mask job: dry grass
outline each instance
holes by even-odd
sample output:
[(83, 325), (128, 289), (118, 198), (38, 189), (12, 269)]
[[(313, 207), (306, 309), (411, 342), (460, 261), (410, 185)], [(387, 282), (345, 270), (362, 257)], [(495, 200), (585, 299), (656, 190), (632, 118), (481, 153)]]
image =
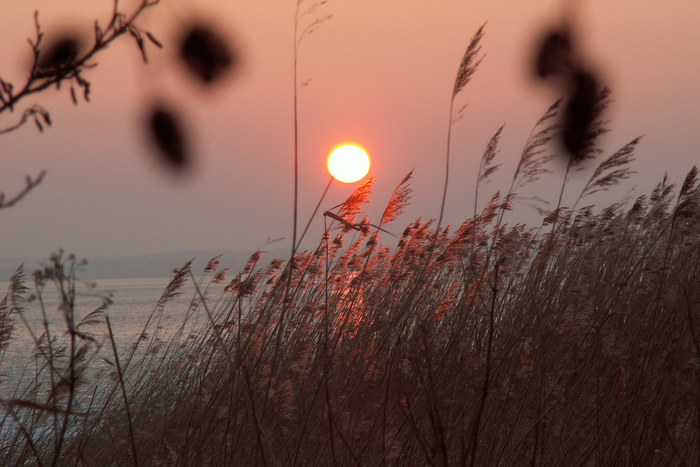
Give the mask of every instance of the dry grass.
[[(257, 254), (218, 298), (207, 297), (206, 284), (217, 279), (218, 261), (211, 262), (197, 284), (191, 315), (201, 314), (195, 336), (186, 325), (166, 342), (157, 340), (157, 322), (163, 309), (187, 280), (194, 281), (189, 264), (178, 270), (143, 330), (143, 339), (122, 356), (114, 383), (95, 386), (86, 368), (94, 344), (115, 362), (117, 348), (97, 346), (99, 333), (82, 333), (83, 326), (71, 320), (70, 306), (73, 263), (58, 257), (36, 278), (56, 282), (65, 292), (63, 333), (49, 328), (35, 338), (40, 370), (52, 380), (48, 391), (36, 387), (4, 403), (6, 416), (1, 452), (4, 463), (75, 464), (206, 464), (274, 465), (477, 464), (697, 464), (700, 454), (698, 310), (700, 306), (700, 192), (693, 169), (677, 195), (667, 180), (628, 208), (619, 203), (596, 213), (588, 207), (562, 213), (554, 232), (503, 224), (501, 197), (457, 229), (433, 230), (431, 220), (409, 223), (395, 248), (380, 245), (379, 226), (355, 219), (368, 198), (366, 186), (337, 211), (347, 222), (333, 222), (315, 250), (298, 253), (292, 269), (287, 318), (273, 372), (272, 359), (289, 271), (280, 260), (261, 270)], [(3, 321), (31, 312), (22, 304), (28, 293), (18, 273), (3, 305)], [(386, 212), (398, 213), (411, 194), (404, 179)], [(424, 267), (434, 242), (433, 259)]]

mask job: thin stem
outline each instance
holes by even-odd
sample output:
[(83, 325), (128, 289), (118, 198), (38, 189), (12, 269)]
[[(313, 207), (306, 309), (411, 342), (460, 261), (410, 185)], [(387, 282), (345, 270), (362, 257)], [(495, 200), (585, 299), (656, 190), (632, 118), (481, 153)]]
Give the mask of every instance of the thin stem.
[[(293, 101), (294, 123), (294, 177), (293, 222), (292, 245), (290, 259), (287, 265), (288, 274), (283, 299), (279, 322), (277, 330), (277, 335), (271, 365), (271, 380), (276, 368), (277, 358), (278, 354), (284, 327), (284, 322), (289, 305), (290, 299), (289, 299), (297, 245), (298, 200), (298, 107), (297, 103), (298, 85), (297, 68), (298, 40), (299, 6), (302, 1), (298, 1), (295, 10), (294, 33), (293, 66)], [(265, 398), (265, 403), (267, 402), (271, 386), (271, 382), (268, 385)]]
[(323, 323), (324, 321), (324, 329), (323, 350), (325, 362), (323, 369), (323, 381), (326, 407), (328, 416), (330, 448), (334, 466), (337, 465), (336, 460), (334, 433), (334, 423), (329, 391), (328, 376), (331, 359), (329, 353), (330, 326), (329, 319), (330, 310), (329, 306), (328, 287), (328, 269), (329, 261), (328, 238), (328, 230), (324, 224), (325, 258), (325, 267), (324, 293), (325, 305)]
[[(244, 375), (254, 421), (255, 421), (256, 437), (259, 450), (263, 465), (266, 467), (267, 463), (264, 446), (264, 435), (262, 431), (262, 426), (259, 419), (252, 389), (248, 373), (246, 368), (241, 361), (241, 356), (239, 353), (239, 362)], [(224, 355), (232, 370), (236, 370), (236, 366), (230, 353), (223, 339), (204, 297), (191, 270), (188, 267), (188, 272), (195, 287), (196, 292), (199, 297), (211, 325), (215, 337), (224, 354)], [(270, 381), (272, 380), (272, 376), (270, 376)]]
[[(563, 195), (568, 178), (569, 173), (572, 166), (572, 162), (568, 162), (563, 181), (561, 187), (556, 208), (555, 209), (555, 215), (553, 220), (552, 227), (549, 240), (548, 240), (546, 249), (545, 258), (548, 258), (551, 252), (552, 244), (554, 240), (555, 231), (557, 226), (557, 222), (559, 218), (559, 212), (563, 198)], [(542, 267), (546, 266), (545, 265), (546, 261), (542, 263)]]
[(314, 210), (304, 230), (299, 238), (298, 242), (296, 244), (296, 248), (298, 249), (306, 234), (325, 197), (326, 196), (333, 181), (334, 177), (330, 177), (330, 179), (325, 189)]
[(138, 459), (133, 430), (132, 418), (124, 383), (122, 371), (111, 325), (109, 316), (105, 316), (106, 323), (115, 363), (117, 371), (118, 380), (122, 395), (128, 423), (130, 447), (132, 451), (134, 466), (138, 466)]
[(494, 284), (492, 288), (492, 295), (491, 306), (489, 314), (489, 323), (487, 343), (484, 381), (480, 398), (479, 405), (474, 424), (471, 442), (472, 443), (470, 465), (473, 466), (475, 465), (481, 419), (483, 414), (485, 403), (488, 395), (491, 375), (491, 367), (493, 340), (495, 323), (495, 310), (498, 291), (498, 280), (499, 264), (497, 261), (494, 267)]
[(293, 212), (293, 231), (292, 248), (290, 262), (293, 263), (297, 247), (297, 233), (298, 211), (298, 65), (298, 45), (297, 40), (299, 17), (299, 3), (297, 3), (295, 15), (294, 30), (293, 68), (293, 84), (294, 88), (293, 97), (294, 127), (294, 189)]
[(455, 96), (454, 94), (450, 102), (449, 113), (449, 121), (447, 134), (445, 166), (445, 176), (440, 212), (436, 229), (436, 233), (439, 232), (443, 220), (446, 201), (446, 198), (449, 180), (450, 149), (451, 141), (451, 132), (453, 124), (453, 111)]

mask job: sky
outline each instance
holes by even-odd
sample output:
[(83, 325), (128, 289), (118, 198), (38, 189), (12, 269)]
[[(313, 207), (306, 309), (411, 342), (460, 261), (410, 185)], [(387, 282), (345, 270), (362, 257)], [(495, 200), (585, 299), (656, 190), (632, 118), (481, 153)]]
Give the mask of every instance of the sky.
[[(0, 258), (45, 257), (59, 248), (85, 258), (192, 250), (248, 250), (286, 247), (291, 240), (293, 201), (293, 50), (294, 0), (207, 1), (165, 0), (138, 23), (167, 45), (162, 51), (149, 48), (150, 65), (144, 65), (134, 43), (128, 37), (101, 54), (88, 76), (92, 84), (91, 102), (74, 105), (66, 88), (37, 95), (21, 103), (23, 109), (37, 102), (50, 111), (54, 124), (42, 134), (31, 124), (0, 138), (0, 190), (9, 196), (22, 188), (25, 175), (48, 171), (45, 181), (16, 207), (0, 211)], [(473, 214), (474, 184), (480, 157), (492, 134), (505, 123), (498, 160), (504, 164), (492, 182), (481, 188), (479, 199), (485, 201), (494, 191), (506, 189), (526, 137), (539, 117), (558, 96), (531, 76), (529, 62), (543, 29), (560, 21), (563, 2), (552, 0), (474, 2), (451, 0), (330, 0), (301, 24), (325, 15), (333, 15), (301, 43), (298, 52), (299, 102), (299, 224), (306, 223), (329, 180), (325, 162), (329, 151), (341, 141), (357, 141), (370, 152), (375, 190), (369, 216), (379, 217), (396, 184), (413, 168), (413, 204), (390, 230), (400, 233), (405, 225), (419, 217), (438, 217), (443, 183), (449, 106), (456, 72), (465, 49), (479, 25), (487, 23), (480, 69), (456, 99), (456, 108), (466, 105), (463, 118), (453, 125), (446, 223), (457, 225)], [(651, 1), (593, 0), (580, 2), (577, 26), (584, 55), (612, 90), (609, 132), (601, 142), (606, 156), (641, 134), (634, 177), (613, 193), (596, 199), (601, 205), (649, 192), (667, 171), (672, 182), (681, 183), (688, 170), (700, 161), (700, 31), (697, 27), (700, 7), (698, 0)], [(38, 9), (47, 36), (68, 27), (89, 34), (95, 19), (105, 21), (111, 9), (111, 1), (44, 1), (4, 2), (0, 8), (0, 78), (19, 83), (30, 56), (26, 40), (33, 35), (33, 10)], [(194, 17), (211, 23), (233, 46), (241, 63), (226, 81), (206, 92), (190, 80), (174, 57), (173, 40)], [(160, 167), (143, 131), (146, 108), (159, 99), (177, 108), (185, 121), (195, 157), (191, 173), (178, 177)], [(542, 178), (529, 192), (555, 202), (564, 172), (554, 165), (552, 174)], [(333, 182), (321, 209), (339, 204), (359, 185)], [(539, 223), (540, 217), (528, 207), (517, 207), (506, 221)], [(574, 198), (586, 172), (576, 175), (564, 203)], [(0, 128), (11, 125), (21, 114), (0, 114)], [(322, 225), (318, 219), (306, 247), (314, 247)]]

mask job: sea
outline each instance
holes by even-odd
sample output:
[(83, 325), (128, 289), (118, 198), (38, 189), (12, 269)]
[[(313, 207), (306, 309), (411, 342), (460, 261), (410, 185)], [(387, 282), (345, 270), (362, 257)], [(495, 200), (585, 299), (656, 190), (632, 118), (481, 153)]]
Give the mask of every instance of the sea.
[[(138, 339), (148, 318), (171, 279), (166, 277), (148, 278), (106, 279), (95, 281), (77, 281), (76, 286), (75, 314), (77, 322), (103, 304), (102, 296), (108, 296), (112, 302), (106, 309), (111, 325), (120, 360), (128, 354), (133, 343)], [(0, 350), (0, 416), (6, 409), (8, 401), (22, 398), (22, 392), (30, 383), (37, 366), (43, 363), (42, 357), (37, 355), (34, 340), (44, 333), (44, 322), (41, 306), (42, 302), (54, 337), (61, 339), (67, 336), (63, 313), (59, 308), (60, 294), (48, 284), (42, 294), (42, 301), (35, 298), (39, 295), (34, 291), (35, 299), (30, 302), (21, 317), (14, 315), (14, 328), (10, 342)], [(177, 329), (185, 318), (197, 290), (191, 282), (182, 287), (182, 293), (169, 302), (162, 312), (159, 332), (167, 339), (168, 334)], [(84, 329), (102, 338), (103, 348), (95, 358), (92, 366), (98, 369), (107, 365), (100, 357), (111, 356), (111, 344), (106, 340), (107, 330), (105, 321), (102, 317), (97, 323)], [(215, 300), (223, 292), (224, 284), (203, 283), (201, 289), (207, 289), (207, 296)], [(9, 284), (0, 282), (0, 301), (4, 297)], [(31, 290), (31, 281), (26, 284)]]

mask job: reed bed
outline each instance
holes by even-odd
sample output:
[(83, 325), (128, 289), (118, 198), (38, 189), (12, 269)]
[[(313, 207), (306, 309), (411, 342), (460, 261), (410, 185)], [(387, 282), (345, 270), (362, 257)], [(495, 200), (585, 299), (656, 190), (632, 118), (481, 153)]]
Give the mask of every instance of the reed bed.
[[(216, 257), (196, 279), (188, 263), (177, 271), (145, 325), (141, 338), (129, 349), (117, 349), (105, 316), (109, 303), (79, 321), (71, 314), (76, 264), (58, 255), (36, 276), (32, 293), (20, 269), (2, 303), (2, 345), (11, 337), (12, 323), (21, 322), (48, 283), (55, 283), (65, 296), (58, 311), (63, 318), (36, 336), (35, 385), (3, 402), (2, 464), (159, 465), (374, 465), (655, 464), (696, 465), (700, 459), (700, 344), (700, 225), (697, 171), (692, 169), (679, 191), (665, 179), (649, 195), (597, 211), (590, 207), (551, 212), (539, 228), (505, 224), (508, 196), (493, 196), (485, 209), (456, 228), (433, 229), (434, 221), (418, 219), (405, 228), (396, 247), (382, 245), (382, 236), (410, 199), (410, 174), (399, 184), (378, 224), (359, 216), (370, 198), (372, 179), (363, 185), (327, 219), (327, 229), (315, 249), (297, 253), (291, 269), (280, 259), (260, 268), (261, 252), (255, 254), (220, 295), (209, 297), (208, 284), (225, 281)], [(160, 339), (158, 320), (167, 304), (188, 281), (196, 286), (187, 318), (173, 335)], [(112, 369), (98, 382), (87, 368), (101, 360)]]

